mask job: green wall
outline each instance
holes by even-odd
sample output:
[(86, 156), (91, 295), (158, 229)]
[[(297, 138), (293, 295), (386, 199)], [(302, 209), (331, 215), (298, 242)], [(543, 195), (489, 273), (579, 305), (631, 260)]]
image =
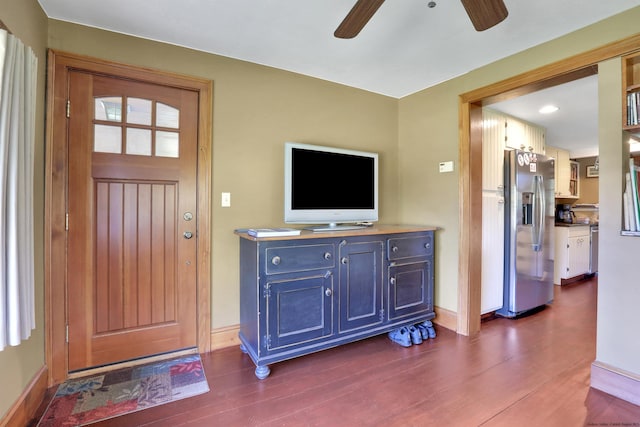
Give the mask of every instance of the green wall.
[(13, 34), (21, 39), (23, 43), (33, 49), (38, 59), (38, 77), (36, 121), (37, 125), (34, 164), (35, 175), (34, 180), (35, 187), (34, 196), (35, 264), (36, 262), (35, 279), (36, 328), (29, 339), (17, 347), (9, 347), (0, 353), (0, 375), (2, 386), (0, 386), (0, 421), (44, 364), (44, 327), (43, 248), (44, 244), (43, 233), (44, 189), (44, 123), (46, 72), (47, 19), (36, 0), (0, 0), (0, 18)]

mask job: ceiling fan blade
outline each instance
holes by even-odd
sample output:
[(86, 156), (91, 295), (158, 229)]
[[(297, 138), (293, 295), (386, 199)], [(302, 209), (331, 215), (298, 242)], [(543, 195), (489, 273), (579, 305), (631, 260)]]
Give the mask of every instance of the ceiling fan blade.
[(462, 3), (474, 27), (478, 31), (483, 31), (496, 25), (504, 20), (508, 16), (508, 12), (503, 0), (461, 0)]
[(358, 34), (384, 2), (384, 0), (358, 0), (350, 11), (335, 31), (334, 36), (338, 38), (344, 38), (346, 39), (355, 37)]

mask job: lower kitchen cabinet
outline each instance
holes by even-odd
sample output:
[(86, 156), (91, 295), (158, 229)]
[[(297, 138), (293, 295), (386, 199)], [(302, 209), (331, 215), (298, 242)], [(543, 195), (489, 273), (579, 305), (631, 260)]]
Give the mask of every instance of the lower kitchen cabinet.
[(298, 236), (255, 238), (241, 232), (236, 233), (240, 236), (240, 333), (241, 349), (248, 354), (256, 365), (255, 375), (262, 380), (270, 374), (271, 364), (391, 331), (398, 328), (434, 318), (434, 227), (377, 226), (358, 230), (319, 233), (303, 232)]
[(590, 229), (589, 225), (575, 225), (571, 226), (555, 226), (555, 256), (554, 279), (554, 284), (561, 284), (562, 280), (570, 279), (577, 276), (581, 276), (590, 272)]

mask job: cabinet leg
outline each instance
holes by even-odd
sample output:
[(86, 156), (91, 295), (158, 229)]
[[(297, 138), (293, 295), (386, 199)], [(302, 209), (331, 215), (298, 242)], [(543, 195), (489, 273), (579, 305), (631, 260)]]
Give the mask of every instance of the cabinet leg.
[(240, 345), (240, 349), (243, 353), (247, 354), (248, 352), (247, 348), (246, 347), (242, 342)]
[(255, 370), (255, 375), (258, 379), (262, 380), (268, 377), (270, 373), (270, 368), (267, 366), (257, 366)]

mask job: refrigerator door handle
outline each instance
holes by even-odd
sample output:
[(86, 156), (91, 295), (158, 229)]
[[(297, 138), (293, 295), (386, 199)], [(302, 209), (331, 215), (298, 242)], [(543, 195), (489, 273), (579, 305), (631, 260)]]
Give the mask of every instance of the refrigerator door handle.
[(545, 207), (546, 205), (543, 181), (543, 176), (537, 175), (532, 178), (534, 178), (533, 216), (533, 225), (532, 229), (533, 235), (533, 240), (532, 245), (535, 252), (542, 252), (545, 221)]

